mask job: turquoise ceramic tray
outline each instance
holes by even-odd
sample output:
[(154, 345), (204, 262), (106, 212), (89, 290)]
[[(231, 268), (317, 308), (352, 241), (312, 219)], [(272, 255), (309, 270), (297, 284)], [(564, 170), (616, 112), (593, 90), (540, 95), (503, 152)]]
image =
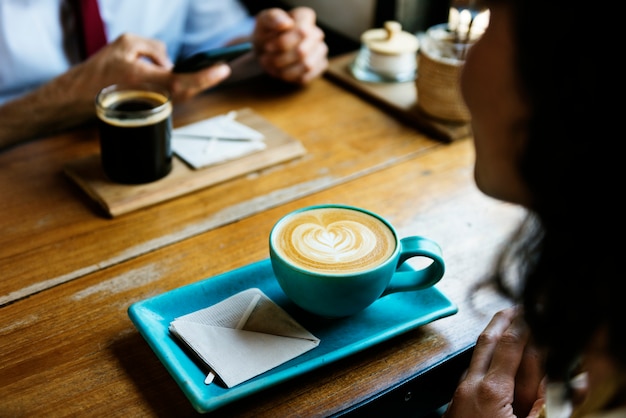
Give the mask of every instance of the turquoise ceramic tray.
[[(392, 294), (380, 299), (363, 311), (349, 318), (329, 320), (317, 318), (302, 311), (287, 299), (275, 279), (269, 259), (268, 259), (132, 304), (128, 310), (129, 317), (155, 353), (198, 412), (209, 412), (254, 393), (345, 357), (427, 323), (456, 313), (458, 308), (435, 287), (419, 291)], [(170, 322), (175, 318), (212, 305), (239, 292), (254, 287), (261, 289), (269, 298), (282, 307), (302, 325), (321, 340), (318, 347), (280, 366), (232, 388), (226, 388), (217, 384), (205, 385), (206, 370), (188, 356), (168, 330)]]

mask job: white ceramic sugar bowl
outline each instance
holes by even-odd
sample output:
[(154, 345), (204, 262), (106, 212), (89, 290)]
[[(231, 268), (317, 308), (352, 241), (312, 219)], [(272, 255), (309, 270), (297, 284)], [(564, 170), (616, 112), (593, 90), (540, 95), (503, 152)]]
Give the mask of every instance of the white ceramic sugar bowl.
[(419, 41), (416, 36), (403, 30), (399, 22), (387, 21), (382, 28), (368, 30), (361, 35), (361, 47), (350, 69), (355, 78), (362, 81), (379, 82), (403, 82), (415, 80), (417, 65), (417, 51), (419, 47)]

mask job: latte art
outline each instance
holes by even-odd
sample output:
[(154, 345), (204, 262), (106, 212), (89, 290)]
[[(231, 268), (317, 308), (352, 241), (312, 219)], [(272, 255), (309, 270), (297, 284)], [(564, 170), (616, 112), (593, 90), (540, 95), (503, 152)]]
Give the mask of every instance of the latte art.
[(375, 250), (377, 238), (371, 230), (361, 223), (349, 221), (337, 221), (325, 227), (314, 223), (309, 223), (297, 226), (293, 231), (291, 238), (291, 243), (297, 252), (318, 262), (327, 264), (355, 262)]
[(370, 215), (359, 211), (341, 208), (321, 208), (308, 211), (296, 213), (282, 220), (278, 225), (273, 236), (275, 249), (292, 264), (310, 271), (341, 274), (362, 271), (375, 267), (389, 258), (396, 248), (396, 241), (393, 233), (385, 223)]

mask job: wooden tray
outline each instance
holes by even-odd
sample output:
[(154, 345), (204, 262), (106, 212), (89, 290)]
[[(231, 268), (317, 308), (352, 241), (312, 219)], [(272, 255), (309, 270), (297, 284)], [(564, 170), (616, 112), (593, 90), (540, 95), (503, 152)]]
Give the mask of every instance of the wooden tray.
[(364, 82), (354, 78), (349, 68), (359, 51), (355, 51), (333, 58), (325, 75), (330, 79), (359, 94), (385, 109), (410, 124), (445, 142), (449, 142), (471, 136), (471, 128), (469, 123), (461, 123), (438, 120), (427, 115), (417, 108), (418, 93), (414, 82), (387, 83)]
[(106, 177), (101, 166), (100, 155), (96, 154), (70, 162), (64, 166), (64, 173), (75, 182), (112, 217), (117, 216), (171, 199), (272, 165), (302, 156), (307, 152), (302, 144), (248, 108), (237, 110), (237, 120), (264, 134), (267, 147), (263, 150), (217, 165), (195, 170), (176, 157), (174, 159), (172, 172), (162, 179), (151, 183), (139, 185), (125, 185), (111, 182)]

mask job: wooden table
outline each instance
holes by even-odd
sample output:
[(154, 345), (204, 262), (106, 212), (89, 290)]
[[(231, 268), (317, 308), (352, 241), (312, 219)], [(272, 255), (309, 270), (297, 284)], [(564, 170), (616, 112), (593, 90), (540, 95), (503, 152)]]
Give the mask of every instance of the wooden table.
[(475, 187), (472, 178), (473, 150), (470, 139), (446, 144), (429, 137), (324, 78), (301, 90), (262, 78), (242, 85), (220, 88), (177, 108), (175, 126), (247, 106), (302, 142), (308, 153), (303, 157), (113, 219), (102, 215), (97, 206), (61, 172), (65, 162), (98, 151), (97, 136), (92, 126), (21, 145), (0, 154), (0, 318), (0, 417), (65, 416), (198, 416), (187, 399), (130, 321), (126, 311), (132, 303), (268, 258), (267, 240), (270, 229), (279, 217), (302, 206), (327, 202), (352, 204), (378, 212), (395, 224), (401, 236), (419, 234), (431, 237), (442, 245), (447, 266), (446, 276), (436, 287), (458, 306), (459, 312), (215, 411), (209, 416), (244, 417), (326, 416), (375, 411), (432, 406), (435, 394), (447, 396), (456, 376), (444, 372), (447, 365), (465, 361), (475, 339), (494, 311), (509, 304), (488, 291), (472, 296), (470, 289), (489, 269), (496, 252), (523, 214), (519, 209), (483, 196)]

